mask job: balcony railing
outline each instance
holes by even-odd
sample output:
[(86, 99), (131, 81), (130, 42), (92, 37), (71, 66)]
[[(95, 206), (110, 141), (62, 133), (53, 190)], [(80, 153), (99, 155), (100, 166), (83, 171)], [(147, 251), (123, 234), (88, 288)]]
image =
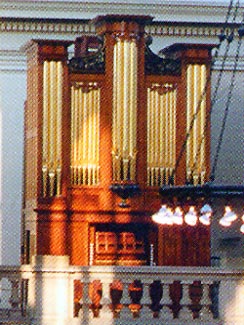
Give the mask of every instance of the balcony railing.
[(170, 324), (219, 325), (241, 325), (244, 318), (243, 306), (244, 302), (244, 269), (235, 270), (216, 267), (158, 267), (154, 266), (132, 267), (95, 266), (87, 267), (77, 267), (66, 264), (52, 263), (25, 265), (19, 267), (13, 267), (1, 266), (0, 271), (1, 279), (0, 324), (6, 324), (11, 321), (11, 324), (66, 325), (86, 324), (93, 325), (116, 325), (149, 325)]

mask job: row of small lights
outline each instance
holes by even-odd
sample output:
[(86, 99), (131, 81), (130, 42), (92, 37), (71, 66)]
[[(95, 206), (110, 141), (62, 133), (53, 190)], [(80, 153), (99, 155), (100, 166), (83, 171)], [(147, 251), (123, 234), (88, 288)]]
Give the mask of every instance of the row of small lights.
[[(211, 218), (213, 214), (213, 210), (209, 204), (204, 204), (200, 210), (200, 214), (198, 218), (198, 216), (195, 207), (191, 205), (186, 215), (180, 207), (176, 207), (174, 210), (166, 205), (162, 205), (159, 211), (152, 216), (152, 220), (158, 224), (169, 225), (182, 225), (184, 222), (190, 226), (195, 226), (198, 221), (204, 225), (208, 226), (211, 222)], [(232, 211), (231, 206), (225, 206), (225, 212), (223, 216), (219, 221), (219, 224), (224, 227), (229, 227), (236, 221), (238, 217), (236, 213)], [(244, 234), (244, 216), (243, 214), (242, 219), (243, 224), (240, 228), (240, 232)]]

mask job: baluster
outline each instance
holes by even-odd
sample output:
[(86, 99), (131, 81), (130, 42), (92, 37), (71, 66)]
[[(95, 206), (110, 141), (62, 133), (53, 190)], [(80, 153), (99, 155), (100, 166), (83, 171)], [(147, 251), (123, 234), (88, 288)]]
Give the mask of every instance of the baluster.
[(83, 287), (82, 298), (80, 302), (82, 306), (81, 313), (81, 314), (84, 319), (88, 318), (91, 319), (92, 317), (92, 310), (90, 308), (91, 302), (92, 304), (89, 294), (89, 282), (84, 281), (83, 283)]
[(102, 295), (101, 303), (102, 307), (101, 313), (101, 317), (106, 317), (106, 320), (108, 317), (112, 319), (113, 317), (113, 315), (110, 308), (111, 303), (110, 294), (110, 283), (106, 282), (103, 282), (102, 291), (103, 292)]
[(191, 284), (185, 281), (181, 281), (182, 287), (182, 294), (181, 305), (181, 309), (179, 313), (179, 319), (186, 320), (191, 320), (193, 319), (193, 315), (191, 309), (190, 311), (191, 300), (189, 294), (189, 285)]
[(11, 295), (9, 301), (13, 309), (17, 309), (19, 307), (20, 301), (19, 283), (19, 280), (10, 280), (11, 284)]
[(170, 295), (170, 283), (168, 282), (164, 282), (163, 287), (163, 295), (161, 300), (160, 303), (163, 306), (161, 310), (161, 314), (163, 319), (168, 321), (173, 319), (173, 314), (171, 308), (169, 307), (172, 303)]
[(152, 312), (150, 308), (151, 302), (149, 291), (150, 284), (148, 283), (143, 283), (143, 295), (141, 300), (141, 304), (142, 308), (140, 312), (140, 316), (143, 318), (152, 318)]
[(201, 301), (200, 303), (202, 306), (200, 313), (200, 319), (205, 320), (213, 320), (213, 315), (210, 309), (211, 302), (209, 294), (209, 290), (210, 282), (206, 281), (201, 281), (202, 285), (202, 291), (203, 289)]
[(123, 293), (121, 301), (122, 306), (123, 305), (122, 309), (120, 313), (120, 317), (127, 318), (125, 317), (131, 316), (131, 314), (128, 305), (129, 307), (130, 302), (129, 291), (129, 284), (127, 283), (123, 283)]

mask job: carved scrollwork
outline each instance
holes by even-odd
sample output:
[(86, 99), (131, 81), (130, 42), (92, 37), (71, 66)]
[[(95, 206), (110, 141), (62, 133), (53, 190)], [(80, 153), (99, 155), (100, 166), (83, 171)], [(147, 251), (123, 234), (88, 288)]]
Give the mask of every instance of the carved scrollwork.
[(149, 75), (149, 74), (156, 75), (173, 75), (175, 76), (180, 75), (181, 69), (181, 61), (178, 59), (174, 59), (170, 57), (163, 58), (153, 53), (148, 44), (146, 45), (145, 54), (145, 73)]
[(99, 74), (104, 73), (105, 69), (105, 52), (103, 46), (101, 46), (95, 53), (79, 57), (74, 57), (69, 60), (68, 65), (70, 72), (76, 73), (80, 73)]

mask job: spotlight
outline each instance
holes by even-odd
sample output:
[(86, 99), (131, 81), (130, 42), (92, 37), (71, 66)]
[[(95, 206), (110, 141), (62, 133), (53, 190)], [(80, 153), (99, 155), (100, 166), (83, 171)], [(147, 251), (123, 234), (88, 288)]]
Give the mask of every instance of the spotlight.
[(223, 217), (221, 218), (219, 222), (222, 226), (227, 227), (231, 225), (231, 223), (237, 219), (237, 215), (233, 212), (229, 206), (226, 206), (225, 208), (225, 212)]
[(197, 222), (197, 216), (194, 206), (191, 206), (189, 209), (188, 213), (185, 214), (185, 221), (188, 225), (192, 226), (195, 226)]

